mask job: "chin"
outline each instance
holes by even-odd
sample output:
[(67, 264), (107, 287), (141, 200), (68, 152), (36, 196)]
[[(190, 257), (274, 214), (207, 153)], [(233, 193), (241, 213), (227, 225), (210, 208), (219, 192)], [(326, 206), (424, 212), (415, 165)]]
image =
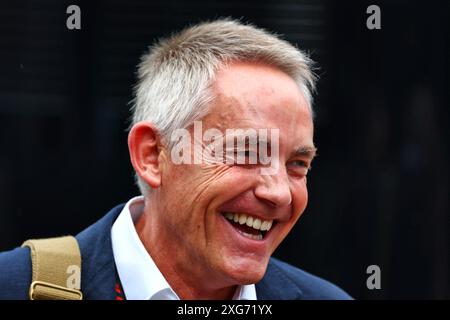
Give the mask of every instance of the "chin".
[(241, 285), (254, 284), (259, 282), (263, 278), (267, 268), (268, 260), (269, 259), (265, 259), (265, 261), (255, 261), (251, 259), (242, 259), (242, 258), (237, 261), (235, 260), (228, 260), (224, 269), (225, 273), (230, 280), (235, 284)]

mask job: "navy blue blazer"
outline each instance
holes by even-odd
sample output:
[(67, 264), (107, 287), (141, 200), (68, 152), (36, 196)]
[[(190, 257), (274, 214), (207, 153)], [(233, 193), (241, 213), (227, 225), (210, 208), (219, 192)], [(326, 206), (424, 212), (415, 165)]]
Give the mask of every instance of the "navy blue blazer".
[[(115, 288), (116, 274), (111, 239), (111, 230), (113, 223), (125, 205), (123, 204), (114, 208), (101, 219), (76, 236), (79, 244), (82, 257), (82, 273), (81, 288), (84, 299), (104, 300), (115, 299)], [(339, 288), (326, 281), (274, 258), (271, 258), (265, 275), (256, 286), (257, 298), (262, 300), (277, 299), (289, 300), (304, 299), (352, 299), (349, 295)], [(12, 299), (17, 300), (28, 299), (28, 293), (32, 275), (31, 268), (30, 248), (24, 247), (0, 253), (0, 299)]]

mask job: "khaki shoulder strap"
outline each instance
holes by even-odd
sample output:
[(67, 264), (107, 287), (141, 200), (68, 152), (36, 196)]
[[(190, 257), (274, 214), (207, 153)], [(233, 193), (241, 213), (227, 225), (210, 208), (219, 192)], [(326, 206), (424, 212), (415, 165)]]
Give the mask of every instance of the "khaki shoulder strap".
[(71, 236), (54, 238), (33, 240), (25, 241), (21, 247), (28, 246), (31, 252), (32, 266), (32, 281), (29, 291), (29, 296), (31, 300), (82, 300), (82, 294), (80, 290), (81, 276), (81, 256), (77, 240)]

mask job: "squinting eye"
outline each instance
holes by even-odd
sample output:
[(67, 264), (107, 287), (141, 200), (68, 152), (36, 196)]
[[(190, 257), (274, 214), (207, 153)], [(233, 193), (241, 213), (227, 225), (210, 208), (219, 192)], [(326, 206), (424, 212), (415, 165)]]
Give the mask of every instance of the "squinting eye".
[(288, 166), (289, 168), (291, 173), (296, 176), (298, 175), (301, 177), (306, 177), (310, 169), (309, 163), (302, 160), (295, 160), (290, 162), (289, 161)]
[(308, 164), (304, 161), (300, 160), (294, 160), (296, 161), (291, 161), (289, 164), (291, 165), (298, 166), (306, 168), (310, 169), (309, 168)]

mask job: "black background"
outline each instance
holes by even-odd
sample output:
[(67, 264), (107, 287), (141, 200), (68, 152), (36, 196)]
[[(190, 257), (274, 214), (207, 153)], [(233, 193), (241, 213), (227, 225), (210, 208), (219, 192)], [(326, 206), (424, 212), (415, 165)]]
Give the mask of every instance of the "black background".
[[(129, 110), (138, 58), (153, 41), (191, 23), (223, 16), (233, 16), (277, 32), (309, 53), (318, 64), (320, 78), (316, 100), (316, 143), (320, 151), (309, 178), (310, 202), (305, 214), (275, 255), (295, 265), (338, 284), (356, 298), (370, 299), (415, 298), (450, 298), (449, 257), (448, 107), (449, 103), (450, 3), (446, 1), (332, 1), (326, 0), (284, 1), (185, 1), (177, 0), (155, 1), (19, 1), (1, 2), (0, 23), (0, 250), (10, 249), (28, 238), (75, 234), (104, 215), (109, 209), (137, 194), (126, 145)], [(366, 267), (373, 264), (381, 266), (382, 290), (368, 290), (366, 286)], [(71, 31), (66, 28), (66, 7), (74, 3), (81, 7), (81, 30)], [(366, 9), (372, 3), (381, 7), (382, 30), (368, 30)]]

